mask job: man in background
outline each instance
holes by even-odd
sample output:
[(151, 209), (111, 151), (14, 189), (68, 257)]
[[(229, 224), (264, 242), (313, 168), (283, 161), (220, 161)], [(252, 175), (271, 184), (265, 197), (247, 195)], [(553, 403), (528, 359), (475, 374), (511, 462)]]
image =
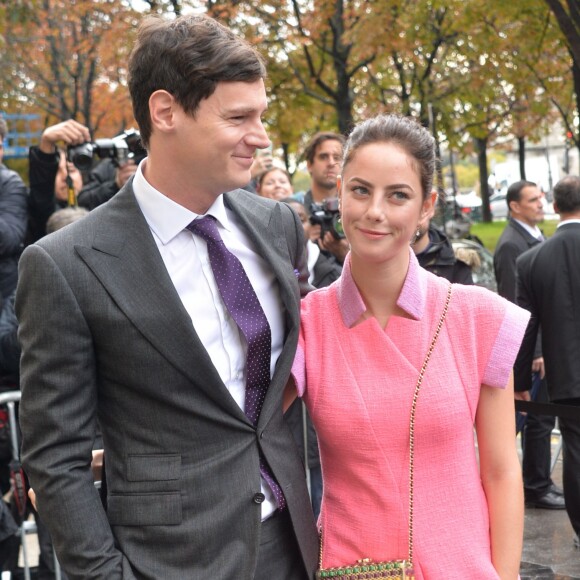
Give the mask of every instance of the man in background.
[[(339, 173), (345, 139), (342, 135), (331, 132), (319, 132), (314, 135), (306, 145), (303, 155), (307, 163), (307, 169), (311, 177), (310, 187), (304, 196), (303, 203), (308, 215), (312, 214), (312, 204), (322, 205), (326, 202), (335, 202), (337, 209), (337, 178)], [(315, 224), (310, 230), (310, 239), (318, 244), (322, 250), (332, 254), (342, 265), (349, 249), (348, 241), (344, 238), (338, 239), (329, 231), (323, 232), (321, 225)]]
[[(544, 219), (542, 193), (535, 183), (522, 180), (509, 185), (506, 198), (509, 212), (508, 223), (498, 241), (494, 254), (494, 267), (499, 294), (512, 302), (516, 302), (516, 260), (521, 254), (542, 242), (544, 238), (538, 226)], [(562, 491), (554, 483), (551, 478), (551, 433), (555, 426), (555, 417), (528, 413), (522, 433), (522, 466), (526, 506), (547, 509), (564, 509), (565, 505)], [(533, 371), (540, 374), (541, 381), (536, 401), (547, 401), (547, 386), (544, 377), (544, 364), (540, 340), (538, 340), (532, 367)]]

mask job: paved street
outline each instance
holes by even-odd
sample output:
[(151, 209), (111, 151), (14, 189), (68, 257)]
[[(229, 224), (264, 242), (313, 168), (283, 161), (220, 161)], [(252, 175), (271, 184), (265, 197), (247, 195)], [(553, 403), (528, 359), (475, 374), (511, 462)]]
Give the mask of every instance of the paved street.
[[(580, 580), (580, 550), (574, 548), (573, 539), (573, 531), (565, 510), (526, 509), (524, 540), (524, 547), (522, 560), (521, 575), (522, 580)], [(554, 469), (552, 476), (555, 483), (561, 487), (562, 483), (562, 459), (560, 455)], [(552, 443), (554, 453), (560, 438), (554, 435)]]

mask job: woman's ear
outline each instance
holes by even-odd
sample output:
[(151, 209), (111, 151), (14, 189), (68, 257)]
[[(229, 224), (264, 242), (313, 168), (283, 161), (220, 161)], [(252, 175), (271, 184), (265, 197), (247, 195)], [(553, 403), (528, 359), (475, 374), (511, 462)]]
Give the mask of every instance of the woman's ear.
[(342, 184), (342, 180), (341, 175), (337, 176), (337, 190), (338, 204), (339, 214), (341, 210), (342, 198), (342, 193), (341, 188)]
[(438, 196), (436, 190), (432, 190), (431, 192), (423, 202), (419, 224), (423, 225), (427, 225), (435, 213), (435, 209)]

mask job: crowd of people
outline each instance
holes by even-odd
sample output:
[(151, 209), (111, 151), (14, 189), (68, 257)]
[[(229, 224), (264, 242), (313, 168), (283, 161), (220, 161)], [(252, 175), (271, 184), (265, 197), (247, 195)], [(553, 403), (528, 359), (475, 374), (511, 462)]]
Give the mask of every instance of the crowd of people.
[[(142, 22), (128, 65), (133, 110), (147, 157), (139, 162), (104, 159), (88, 172), (78, 170), (66, 149), (92, 141), (88, 128), (71, 119), (49, 126), (29, 154), (29, 188), (0, 162), (0, 379), (3, 390), (21, 389), (22, 461), (32, 489), (46, 557), (54, 548), (67, 578), (299, 580), (356, 573), (361, 566), (395, 567), (416, 578), (518, 579), (523, 538), (524, 508), (566, 509), (576, 534), (580, 533), (580, 422), (565, 418), (558, 420), (565, 444), (563, 491), (550, 478), (550, 438), (555, 418), (529, 413), (523, 431), (523, 463), (516, 452), (514, 398), (530, 399), (532, 371), (541, 384), (536, 400), (580, 407), (580, 370), (577, 357), (580, 280), (574, 267), (580, 254), (580, 178), (564, 178), (553, 190), (563, 227), (547, 242), (538, 227), (543, 217), (536, 184), (519, 181), (508, 190), (510, 217), (494, 256), (499, 295), (473, 284), (471, 266), (455, 254), (447, 236), (433, 222), (438, 196), (432, 184), (437, 160), (434, 138), (417, 121), (394, 114), (380, 114), (357, 124), (348, 136), (326, 131), (313, 135), (302, 152), (311, 183), (305, 192), (294, 192), (291, 175), (274, 157), (262, 120), (267, 107), (264, 63), (256, 49), (208, 16), (187, 16), (168, 21), (152, 16)], [(7, 465), (0, 465), (2, 493), (10, 489)], [(47, 557), (42, 559), (47, 579), (55, 573)], [(6, 126), (0, 118), (0, 157)], [(94, 487), (95, 471), (102, 482), (102, 495)]]

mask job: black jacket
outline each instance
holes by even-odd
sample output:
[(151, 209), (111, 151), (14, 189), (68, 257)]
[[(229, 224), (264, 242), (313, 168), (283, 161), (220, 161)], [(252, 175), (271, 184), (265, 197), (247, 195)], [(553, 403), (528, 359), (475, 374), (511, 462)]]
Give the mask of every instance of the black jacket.
[(473, 280), (470, 266), (464, 262), (456, 258), (452, 246), (445, 234), (430, 224), (428, 233), (430, 241), (429, 246), (422, 252), (417, 255), (418, 262), (422, 267), (436, 275), (447, 279), (452, 283), (457, 283), (469, 285), (473, 285)]
[(26, 186), (18, 174), (0, 163), (0, 292), (2, 299), (8, 298), (15, 289), (17, 281), (17, 272), (18, 260), (22, 251), (26, 234), (28, 218), (28, 192)]
[(333, 255), (321, 251), (313, 270), (314, 277), (313, 278), (312, 285), (316, 288), (326, 287), (335, 281), (340, 277), (342, 270), (342, 266)]
[(29, 148), (29, 171), (30, 191), (28, 207), (29, 217), (27, 244), (36, 242), (46, 234), (46, 224), (51, 215), (57, 210), (66, 207), (67, 203), (58, 201), (55, 197), (55, 180), (59, 164), (59, 152), (49, 154), (42, 152), (36, 145)]
[(580, 323), (580, 269), (578, 265), (580, 253), (580, 223), (565, 223), (559, 227), (551, 238), (522, 254), (516, 262), (517, 280), (517, 303), (531, 312), (531, 318), (515, 366), (515, 387), (517, 391), (529, 390), (531, 385), (531, 367), (537, 333), (540, 326), (542, 331), (542, 349), (545, 363), (546, 377), (550, 399), (554, 401), (580, 398)]
[(112, 198), (119, 190), (116, 180), (116, 167), (111, 159), (104, 159), (90, 172), (87, 183), (78, 194), (78, 204), (90, 211)]
[[(516, 261), (520, 255), (541, 243), (538, 239), (533, 236), (514, 219), (510, 218), (497, 243), (494, 254), (494, 268), (498, 289), (498, 294), (512, 302), (516, 303)], [(536, 343), (534, 358), (542, 357), (541, 336), (541, 330)]]
[(17, 338), (18, 322), (15, 314), (14, 305), (15, 291), (13, 294), (4, 300), (0, 313), (0, 390), (7, 390), (19, 389), (19, 366), (21, 350)]
[(521, 254), (540, 243), (538, 239), (534, 237), (514, 219), (510, 218), (497, 243), (494, 253), (494, 268), (498, 289), (498, 294), (512, 302), (516, 303), (516, 260)]

